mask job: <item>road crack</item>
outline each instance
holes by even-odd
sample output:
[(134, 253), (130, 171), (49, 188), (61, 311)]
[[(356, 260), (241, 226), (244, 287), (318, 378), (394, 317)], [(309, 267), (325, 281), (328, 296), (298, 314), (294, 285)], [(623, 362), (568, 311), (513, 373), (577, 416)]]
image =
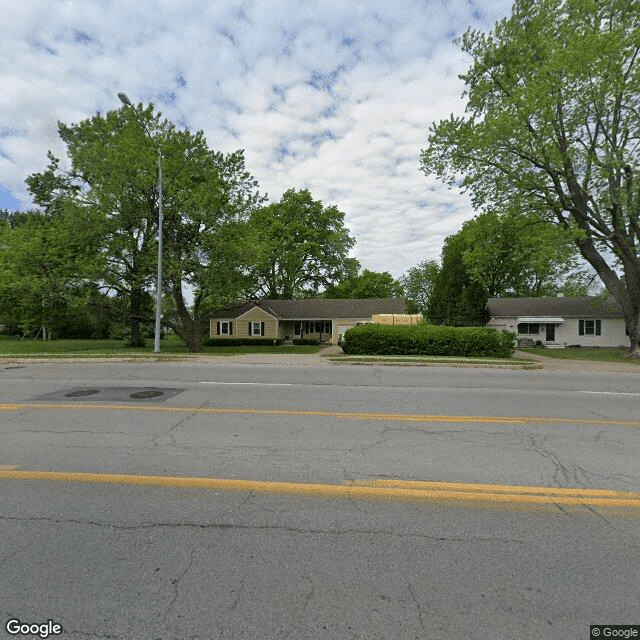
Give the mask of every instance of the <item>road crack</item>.
[(489, 537), (440, 536), (414, 532), (399, 532), (391, 530), (350, 528), (338, 529), (302, 528), (279, 525), (264, 525), (236, 524), (221, 522), (150, 522), (127, 525), (89, 520), (67, 519), (60, 519), (45, 517), (23, 517), (0, 515), (0, 520), (18, 522), (40, 522), (50, 524), (69, 524), (83, 526), (101, 527), (131, 532), (158, 529), (231, 530), (246, 531), (283, 531), (288, 533), (305, 535), (309, 534), (333, 536), (366, 535), (385, 535), (400, 539), (417, 539), (430, 540), (435, 542), (456, 543), (518, 544), (527, 547), (527, 543), (522, 540), (511, 538)]

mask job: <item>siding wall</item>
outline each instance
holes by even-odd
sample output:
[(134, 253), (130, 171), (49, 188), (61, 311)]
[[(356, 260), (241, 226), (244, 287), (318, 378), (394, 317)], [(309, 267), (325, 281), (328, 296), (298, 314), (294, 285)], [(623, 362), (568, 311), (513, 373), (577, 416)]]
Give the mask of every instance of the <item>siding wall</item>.
[[(213, 338), (237, 338), (276, 339), (278, 336), (278, 320), (261, 309), (255, 308), (238, 318), (234, 319), (229, 319), (233, 324), (233, 335), (217, 335), (217, 322), (221, 320), (228, 320), (219, 318), (211, 319), (210, 326), (210, 336)], [(249, 331), (249, 322), (264, 322), (264, 335), (256, 336), (251, 335)]]
[[(555, 340), (552, 344), (565, 346), (578, 344), (583, 346), (602, 347), (609, 347), (628, 346), (629, 339), (625, 332), (625, 323), (623, 318), (601, 318), (601, 335), (579, 335), (579, 318), (565, 318), (565, 322), (561, 324), (556, 324), (555, 335)], [(505, 329), (510, 331), (517, 332), (517, 318), (501, 318), (492, 318), (488, 325), (497, 329)], [(546, 327), (545, 323), (539, 323), (539, 334), (519, 334), (519, 337), (526, 337), (546, 343)], [(587, 319), (598, 319), (596, 316)]]
[(561, 344), (579, 344), (583, 346), (592, 346), (611, 347), (624, 346), (628, 347), (629, 343), (629, 338), (625, 332), (625, 321), (621, 318), (601, 318), (601, 335), (579, 335), (579, 324), (578, 319), (572, 318), (556, 328), (556, 343)]

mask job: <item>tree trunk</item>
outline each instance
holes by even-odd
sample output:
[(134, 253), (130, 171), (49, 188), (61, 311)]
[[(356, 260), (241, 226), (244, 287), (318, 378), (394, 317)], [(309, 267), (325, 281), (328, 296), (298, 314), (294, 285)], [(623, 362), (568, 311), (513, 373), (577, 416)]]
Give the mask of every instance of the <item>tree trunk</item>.
[(622, 259), (625, 275), (625, 282), (624, 286), (614, 270), (609, 266), (596, 248), (591, 237), (577, 241), (580, 252), (585, 259), (595, 270), (606, 288), (616, 301), (622, 311), (629, 335), (630, 344), (628, 357), (640, 359), (640, 270), (637, 265), (628, 260)]
[(625, 317), (629, 334), (630, 344), (629, 353), (628, 351), (627, 357), (636, 359), (640, 358), (640, 318), (636, 312), (635, 317), (631, 313), (630, 320)]
[(189, 312), (185, 304), (180, 281), (175, 281), (172, 283), (173, 295), (181, 325), (177, 331), (181, 338), (185, 341), (190, 352), (195, 353), (199, 353), (203, 351), (202, 342), (202, 329), (200, 321), (197, 316), (193, 317)]
[(131, 333), (128, 346), (133, 347), (144, 347), (146, 343), (142, 335), (141, 330), (140, 318), (142, 309), (142, 289), (136, 288), (131, 290), (130, 317), (130, 323)]

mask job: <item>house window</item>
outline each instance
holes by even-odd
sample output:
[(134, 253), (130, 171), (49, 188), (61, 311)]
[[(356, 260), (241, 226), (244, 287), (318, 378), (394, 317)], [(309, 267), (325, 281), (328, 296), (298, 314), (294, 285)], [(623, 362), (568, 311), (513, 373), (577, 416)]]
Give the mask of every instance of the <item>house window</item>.
[(265, 336), (264, 329), (265, 323), (259, 321), (257, 322), (249, 322), (249, 336)]
[(329, 334), (332, 333), (332, 321), (310, 321), (306, 323), (307, 327), (307, 333), (314, 334), (318, 334), (325, 333)]
[(233, 335), (233, 321), (217, 321), (217, 335)]
[(518, 334), (539, 334), (539, 323), (518, 323)]
[(601, 319), (579, 319), (579, 335), (601, 335)]

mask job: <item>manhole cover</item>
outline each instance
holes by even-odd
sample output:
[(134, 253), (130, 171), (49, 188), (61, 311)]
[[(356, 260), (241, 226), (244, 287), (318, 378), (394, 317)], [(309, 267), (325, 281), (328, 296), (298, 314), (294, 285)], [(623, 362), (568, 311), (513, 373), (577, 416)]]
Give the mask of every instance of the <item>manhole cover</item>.
[(100, 393), (100, 389), (83, 389), (75, 391), (65, 394), (65, 397), (79, 397), (92, 395)]
[(93, 402), (140, 403), (161, 403), (186, 390), (182, 388), (128, 386), (124, 387), (86, 387), (71, 387), (38, 396), (32, 399), (38, 401), (59, 401), (68, 402), (72, 400), (78, 402), (89, 400)]
[(152, 390), (148, 390), (130, 394), (129, 397), (133, 399), (145, 399), (156, 398), (164, 395), (164, 391)]

